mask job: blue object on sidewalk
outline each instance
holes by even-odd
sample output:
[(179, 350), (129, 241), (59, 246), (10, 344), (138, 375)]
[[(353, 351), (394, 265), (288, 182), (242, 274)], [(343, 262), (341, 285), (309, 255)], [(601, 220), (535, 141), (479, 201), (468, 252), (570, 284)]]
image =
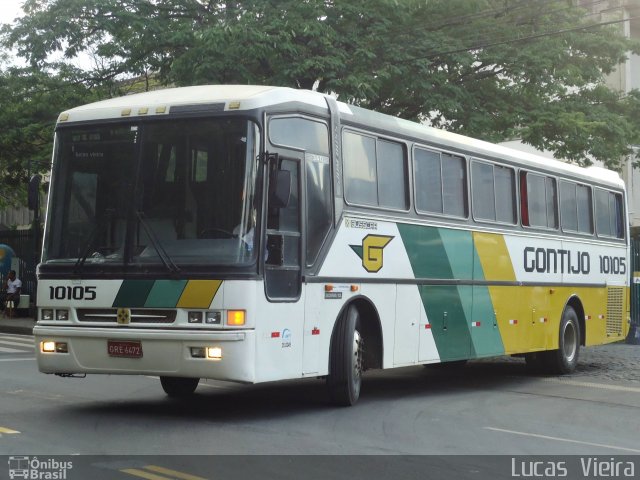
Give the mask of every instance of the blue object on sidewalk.
[(12, 259), (15, 253), (11, 247), (5, 244), (0, 244), (0, 272), (3, 276), (7, 275), (11, 269)]

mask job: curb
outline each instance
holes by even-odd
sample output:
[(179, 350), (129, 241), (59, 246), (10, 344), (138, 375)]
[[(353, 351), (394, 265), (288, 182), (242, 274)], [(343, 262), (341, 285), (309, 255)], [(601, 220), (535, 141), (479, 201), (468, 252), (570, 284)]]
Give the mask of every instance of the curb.
[(14, 321), (13, 320), (11, 324), (7, 324), (5, 319), (0, 319), (0, 333), (7, 333), (27, 335), (32, 335), (35, 322), (29, 319), (18, 321)]

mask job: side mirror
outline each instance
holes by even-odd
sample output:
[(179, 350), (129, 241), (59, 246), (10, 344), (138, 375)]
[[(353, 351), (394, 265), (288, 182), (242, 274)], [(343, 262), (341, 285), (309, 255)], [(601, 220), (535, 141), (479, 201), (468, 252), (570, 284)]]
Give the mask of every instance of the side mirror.
[(40, 191), (41, 175), (36, 174), (31, 177), (29, 182), (28, 189), (28, 208), (33, 211), (39, 210), (40, 202)]
[(286, 208), (289, 204), (291, 193), (291, 172), (287, 170), (277, 170), (272, 184), (271, 197), (271, 206), (278, 208)]

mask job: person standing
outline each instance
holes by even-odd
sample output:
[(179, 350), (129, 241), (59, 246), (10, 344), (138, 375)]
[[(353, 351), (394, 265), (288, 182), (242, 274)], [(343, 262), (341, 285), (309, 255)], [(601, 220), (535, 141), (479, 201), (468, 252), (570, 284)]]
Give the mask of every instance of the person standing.
[[(20, 294), (22, 286), (21, 280), (16, 277), (16, 270), (11, 270), (7, 276), (6, 285), (6, 293), (7, 291), (6, 301), (8, 306), (8, 302), (13, 302), (13, 308), (9, 310), (9, 317), (13, 316), (13, 311), (17, 309), (19, 305), (20, 301)], [(5, 310), (6, 315), (7, 310)]]

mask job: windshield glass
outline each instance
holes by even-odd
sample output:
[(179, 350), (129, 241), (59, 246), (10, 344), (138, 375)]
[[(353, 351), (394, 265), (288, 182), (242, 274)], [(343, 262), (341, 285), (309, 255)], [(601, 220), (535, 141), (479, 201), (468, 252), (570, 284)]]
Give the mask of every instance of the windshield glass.
[(110, 126), (61, 131), (58, 136), (58, 152), (48, 224), (49, 231), (44, 261), (72, 262), (87, 268), (93, 264), (124, 263), (130, 264), (199, 265), (205, 264), (228, 265), (252, 263), (255, 257), (256, 183), (258, 156), (258, 131), (255, 124), (238, 118), (232, 119), (181, 120), (143, 125)]

